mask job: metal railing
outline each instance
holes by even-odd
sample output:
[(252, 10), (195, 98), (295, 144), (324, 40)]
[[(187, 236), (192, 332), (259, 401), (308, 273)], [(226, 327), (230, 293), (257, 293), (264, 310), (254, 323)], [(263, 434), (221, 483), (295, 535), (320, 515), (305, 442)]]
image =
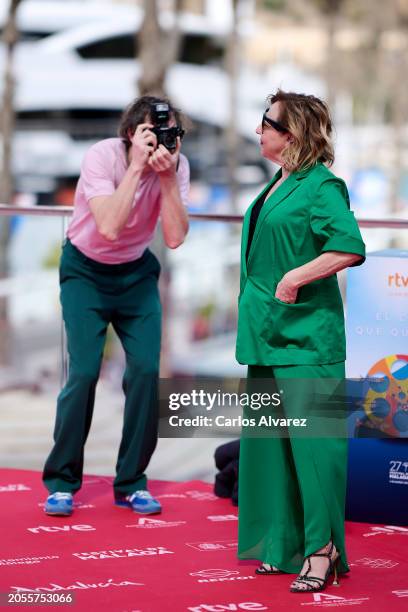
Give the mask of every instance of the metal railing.
[[(58, 217), (58, 222), (52, 219), (47, 222), (45, 218), (41, 226), (56, 226), (52, 231), (53, 238), (63, 241), (69, 220), (73, 212), (73, 207), (56, 205), (44, 206), (19, 206), (8, 204), (0, 204), (0, 216), (17, 217), (38, 217), (27, 224), (31, 226), (41, 223), (41, 217)], [(0, 279), (0, 296), (18, 300), (27, 288), (32, 292), (38, 291), (37, 286), (37, 279), (29, 276), (31, 268), (27, 273), (24, 267), (24, 276), (20, 277), (14, 273), (6, 278)], [(190, 218), (192, 222), (206, 222), (202, 227), (204, 232), (212, 230), (211, 222), (240, 224), (243, 219), (243, 215), (191, 213)], [(408, 229), (408, 219), (378, 218), (374, 219), (357, 219), (361, 228), (372, 228), (383, 229), (394, 230)], [(61, 384), (65, 379), (67, 366), (66, 341), (61, 318), (60, 327), (54, 335), (54, 341), (58, 332), (58, 349), (60, 366)], [(239, 251), (237, 243), (239, 239), (238, 234), (234, 234), (234, 252), (236, 249), (237, 259), (233, 263), (239, 267)], [(345, 276), (339, 280), (344, 301), (346, 280)], [(51, 293), (51, 280), (45, 289)], [(29, 339), (24, 338), (21, 342), (21, 347)], [(44, 290), (44, 285), (39, 283), (40, 291)], [(220, 311), (225, 307), (218, 304)], [(53, 281), (57, 287), (57, 277)], [(57, 304), (56, 293), (53, 298)], [(191, 325), (192, 315), (189, 311), (190, 320)], [(371, 249), (375, 252), (379, 247)], [(236, 273), (232, 271), (232, 276)], [(58, 328), (54, 327), (54, 331)]]
[[(45, 216), (50, 216), (63, 217), (72, 215), (73, 211), (73, 207), (69, 206), (41, 206), (25, 207), (6, 204), (0, 204), (0, 215), (7, 216), (22, 215)], [(369, 228), (408, 229), (408, 219), (398, 219), (381, 218), (377, 219), (356, 219), (360, 227)], [(194, 220), (213, 221), (238, 223), (243, 221), (243, 215), (234, 215), (190, 213), (189, 217)]]

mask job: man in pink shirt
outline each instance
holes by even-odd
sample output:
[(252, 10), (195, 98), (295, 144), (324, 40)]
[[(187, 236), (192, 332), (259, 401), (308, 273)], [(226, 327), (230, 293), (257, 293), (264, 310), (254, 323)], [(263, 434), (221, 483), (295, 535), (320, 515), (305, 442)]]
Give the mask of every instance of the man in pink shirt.
[(69, 377), (58, 398), (53, 448), (44, 466), (43, 481), (50, 494), (45, 503), (46, 514), (68, 516), (73, 512), (73, 495), (82, 485), (84, 447), (91, 423), (96, 385), (99, 375), (108, 324), (112, 323), (126, 353), (126, 368), (123, 380), (125, 399), (124, 423), (114, 482), (115, 503), (143, 514), (160, 513), (161, 505), (148, 493), (145, 472), (157, 442), (158, 401), (157, 392), (161, 327), (161, 308), (158, 290), (159, 263), (148, 247), (153, 237), (159, 216), (166, 246), (176, 248), (183, 242), (188, 230), (187, 202), (189, 186), (189, 162), (180, 152), (182, 129), (182, 115), (166, 100), (145, 95), (133, 102), (123, 113), (119, 128), (119, 138), (106, 139), (93, 145), (85, 155), (75, 195), (74, 212), (63, 249), (60, 268), (61, 302), (68, 343), (69, 363)]

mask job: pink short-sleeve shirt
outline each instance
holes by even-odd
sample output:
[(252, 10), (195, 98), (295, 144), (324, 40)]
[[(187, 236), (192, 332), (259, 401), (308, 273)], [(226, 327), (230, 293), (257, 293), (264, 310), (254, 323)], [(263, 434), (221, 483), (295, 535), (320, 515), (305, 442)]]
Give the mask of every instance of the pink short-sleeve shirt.
[[(120, 138), (110, 138), (98, 142), (89, 149), (85, 156), (75, 194), (73, 217), (67, 231), (67, 236), (74, 246), (90, 258), (102, 263), (117, 264), (135, 260), (140, 257), (153, 238), (160, 212), (161, 196), (159, 180), (157, 174), (152, 170), (143, 174), (139, 182), (132, 210), (127, 223), (120, 233), (118, 239), (114, 241), (107, 240), (98, 232), (95, 220), (89, 206), (89, 201), (96, 196), (107, 196), (113, 194), (122, 180), (127, 169), (126, 147)], [(189, 164), (186, 157), (180, 153), (180, 160), (177, 172), (177, 178), (182, 201), (187, 207), (189, 187)]]

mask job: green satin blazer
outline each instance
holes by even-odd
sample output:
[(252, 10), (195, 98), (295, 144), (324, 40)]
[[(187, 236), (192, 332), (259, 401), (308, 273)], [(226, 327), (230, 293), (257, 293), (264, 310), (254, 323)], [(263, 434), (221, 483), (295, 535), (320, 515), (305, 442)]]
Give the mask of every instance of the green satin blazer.
[[(242, 232), (241, 253), (241, 268), (236, 357), (239, 363), (253, 365), (288, 365), (325, 364), (346, 360), (343, 306), (336, 275), (315, 281), (300, 288), (295, 303), (287, 304), (274, 297), (277, 284), (287, 272), (311, 261), (326, 251), (338, 251), (357, 254), (363, 257), (356, 265), (360, 265), (365, 260), (365, 247), (356, 221), (351, 211), (347, 189), (344, 181), (338, 178), (321, 162), (309, 169), (292, 173), (263, 204), (257, 222), (247, 261), (246, 254), (251, 211), (259, 196), (254, 201), (245, 214)], [(262, 192), (269, 191), (271, 187), (281, 176), (280, 169)]]

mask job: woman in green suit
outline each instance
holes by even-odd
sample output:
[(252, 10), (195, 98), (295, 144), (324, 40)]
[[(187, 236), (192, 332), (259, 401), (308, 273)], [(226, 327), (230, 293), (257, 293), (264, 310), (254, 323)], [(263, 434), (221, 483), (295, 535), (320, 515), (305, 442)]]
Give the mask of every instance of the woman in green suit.
[[(282, 167), (247, 210), (243, 224), (241, 262), (241, 283), (236, 356), (239, 362), (248, 365), (248, 384), (253, 389), (266, 379), (283, 393), (281, 409), (286, 417), (310, 417), (319, 412), (316, 390), (325, 382), (344, 380), (345, 340), (343, 308), (336, 275), (339, 270), (364, 263), (365, 247), (350, 206), (346, 184), (327, 168), (334, 162), (331, 118), (326, 104), (316, 97), (279, 91), (268, 98), (268, 107), (256, 131), (260, 138), (261, 155)], [(253, 437), (243, 434), (241, 441), (239, 483), (239, 558), (261, 560), (257, 574), (300, 573), (289, 589), (293, 592), (318, 591), (324, 589), (330, 575), (348, 571), (344, 539), (344, 516), (347, 451), (346, 436), (314, 437), (293, 435), (293, 428), (280, 437)]]

